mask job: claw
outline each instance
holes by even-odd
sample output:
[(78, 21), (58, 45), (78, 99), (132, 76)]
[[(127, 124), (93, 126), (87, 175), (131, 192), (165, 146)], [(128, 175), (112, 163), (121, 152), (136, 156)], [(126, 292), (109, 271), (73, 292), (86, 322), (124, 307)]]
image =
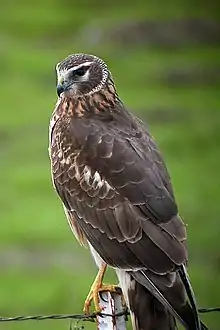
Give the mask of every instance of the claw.
[(92, 301), (93, 301), (95, 310), (95, 312), (99, 313), (101, 312), (100, 303), (99, 305), (100, 299), (100, 293), (105, 292), (111, 292), (121, 294), (121, 290), (117, 285), (105, 284), (102, 283), (103, 279), (106, 269), (107, 265), (103, 264), (100, 268), (98, 273), (95, 279), (88, 295), (85, 301), (83, 310), (86, 315), (90, 314), (90, 309)]
[(100, 312), (101, 310), (99, 306), (99, 296), (98, 298), (99, 289), (101, 288), (103, 279), (106, 269), (107, 265), (103, 263), (100, 268), (96, 277), (92, 285), (88, 295), (85, 301), (83, 310), (85, 314), (89, 314), (90, 312), (90, 308), (92, 300), (94, 301), (95, 310), (96, 312)]
[(93, 286), (90, 292), (85, 301), (84, 308), (83, 310), (85, 314), (89, 314), (90, 312), (90, 307), (93, 300), (95, 311), (97, 313), (101, 312), (100, 303), (99, 305), (100, 299), (100, 293), (105, 292), (111, 292), (121, 294), (121, 291), (119, 287), (115, 285), (105, 284), (101, 284), (101, 286)]

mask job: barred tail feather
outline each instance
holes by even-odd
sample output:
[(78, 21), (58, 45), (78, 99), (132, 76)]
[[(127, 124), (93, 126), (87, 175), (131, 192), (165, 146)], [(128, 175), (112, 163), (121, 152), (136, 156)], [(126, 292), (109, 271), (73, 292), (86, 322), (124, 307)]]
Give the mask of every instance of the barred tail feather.
[[(174, 273), (175, 275), (171, 285), (165, 286), (161, 285), (163, 280), (165, 276), (162, 275), (160, 279), (161, 283), (156, 286), (154, 282), (158, 281), (157, 277), (156, 275), (153, 282), (149, 277), (147, 271), (140, 271), (136, 272), (130, 272), (131, 276), (133, 277), (152, 294), (152, 296), (158, 298), (158, 303), (160, 302), (167, 312), (178, 320), (179, 320), (186, 330), (208, 330), (205, 324), (200, 321), (198, 316), (197, 309), (194, 296), (188, 277), (187, 278), (188, 283), (186, 288), (186, 283), (183, 282), (183, 277), (180, 277), (178, 273)], [(186, 292), (189, 299), (190, 303), (194, 302), (191, 306), (187, 301)], [(158, 328), (152, 328), (155, 330)], [(153, 274), (152, 278), (155, 276)]]
[[(197, 313), (194, 309), (196, 305), (192, 306), (188, 303), (185, 294), (185, 290), (181, 278), (176, 272), (174, 277), (170, 273), (172, 280), (172, 287), (169, 283), (169, 279), (164, 276), (159, 276), (159, 278), (155, 275), (157, 285), (154, 284), (147, 271), (128, 272), (124, 270), (117, 269), (116, 272), (128, 307), (130, 311), (133, 330), (177, 330), (176, 319), (188, 330), (209, 330), (199, 319)], [(194, 299), (193, 294), (191, 291), (190, 304)], [(159, 287), (166, 284), (162, 289)], [(186, 291), (190, 289), (189, 285)]]
[(175, 319), (161, 303), (142, 285), (135, 280), (128, 272), (121, 270), (116, 270), (119, 280), (126, 302), (129, 307), (131, 318), (132, 326), (133, 330), (177, 330), (176, 322)]

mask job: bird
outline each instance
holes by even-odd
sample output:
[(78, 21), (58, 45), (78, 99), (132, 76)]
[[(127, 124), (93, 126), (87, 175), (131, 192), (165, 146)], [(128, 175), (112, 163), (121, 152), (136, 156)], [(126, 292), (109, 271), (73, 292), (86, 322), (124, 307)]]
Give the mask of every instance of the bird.
[(98, 268), (98, 272), (84, 305), (84, 312), (88, 314), (93, 299), (96, 312), (99, 310), (99, 293), (106, 290), (117, 292), (116, 285), (102, 283), (107, 267), (113, 268), (117, 275), (124, 299), (131, 315), (132, 326), (134, 330), (175, 330), (180, 322), (188, 330), (203, 330), (208, 329), (199, 317), (195, 296), (187, 273), (188, 261), (186, 225), (180, 217), (169, 173), (159, 149), (146, 124), (129, 111), (118, 95), (112, 75), (106, 63), (100, 58), (94, 55), (79, 53), (67, 56), (56, 65), (58, 98), (49, 125), (49, 155), (51, 163), (52, 183), (61, 201), (70, 227), (80, 244), (89, 248)]

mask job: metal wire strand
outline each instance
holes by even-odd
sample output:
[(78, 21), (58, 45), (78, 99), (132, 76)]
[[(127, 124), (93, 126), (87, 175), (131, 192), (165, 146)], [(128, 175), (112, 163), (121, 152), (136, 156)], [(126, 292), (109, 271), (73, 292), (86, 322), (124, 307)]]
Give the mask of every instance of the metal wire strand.
[[(124, 312), (117, 313), (113, 315), (112, 314), (100, 313), (93, 313), (88, 315), (80, 314), (61, 314), (41, 315), (25, 316), (5, 317), (0, 317), (0, 322), (9, 322), (24, 321), (35, 320), (39, 321), (46, 320), (58, 320), (73, 319), (83, 321), (87, 321), (94, 322), (97, 316), (105, 317), (106, 316), (115, 317), (125, 315), (125, 316), (129, 314), (127, 310), (122, 311)], [(203, 313), (220, 312), (220, 307), (215, 307), (213, 308), (204, 308), (198, 309), (199, 313)]]
[(207, 313), (216, 312), (220, 312), (220, 307), (214, 307), (212, 308), (202, 308), (198, 310), (200, 314), (201, 313)]
[(38, 320), (36, 321), (49, 320), (58, 320), (73, 319), (77, 320), (94, 322), (97, 316), (105, 317), (107, 316), (112, 317), (116, 317), (120, 316), (127, 315), (127, 311), (125, 309), (125, 311), (118, 313), (114, 314), (102, 313), (93, 313), (88, 315), (82, 314), (61, 314), (41, 315), (22, 316), (8, 317), (0, 317), (0, 322), (4, 322), (21, 321)]

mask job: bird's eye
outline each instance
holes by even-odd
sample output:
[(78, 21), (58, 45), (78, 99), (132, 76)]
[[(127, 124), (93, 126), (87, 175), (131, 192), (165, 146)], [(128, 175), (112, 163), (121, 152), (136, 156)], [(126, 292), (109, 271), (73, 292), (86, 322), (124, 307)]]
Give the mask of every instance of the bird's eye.
[(88, 67), (83, 67), (83, 66), (75, 70), (74, 71), (74, 75), (79, 76), (83, 76), (86, 72), (88, 69)]

